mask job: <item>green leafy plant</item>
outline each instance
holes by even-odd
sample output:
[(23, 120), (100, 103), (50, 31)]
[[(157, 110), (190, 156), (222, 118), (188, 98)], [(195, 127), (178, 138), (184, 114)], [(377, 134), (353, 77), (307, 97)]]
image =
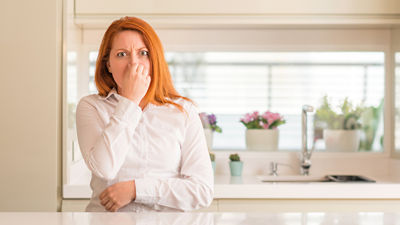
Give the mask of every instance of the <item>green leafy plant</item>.
[(212, 161), (215, 161), (215, 154), (213, 153), (209, 153), (210, 157), (211, 162)]
[(322, 100), (321, 106), (316, 110), (315, 119), (316, 127), (327, 129), (338, 129), (351, 130), (360, 129), (362, 126), (360, 122), (359, 122), (361, 115), (364, 110), (362, 106), (355, 106), (349, 101), (347, 97), (338, 106), (334, 108), (330, 102), (327, 96), (324, 96)]
[(366, 150), (367, 151), (372, 150), (372, 148), (375, 138), (377, 129), (379, 125), (380, 119), (382, 112), (384, 102), (383, 98), (380, 103), (377, 107), (373, 106), (365, 107), (363, 112), (361, 116), (361, 120), (363, 125), (362, 128), (364, 134), (360, 142), (360, 149)]
[(236, 152), (235, 154), (231, 154), (229, 157), (230, 160), (233, 161), (240, 161), (240, 157)]

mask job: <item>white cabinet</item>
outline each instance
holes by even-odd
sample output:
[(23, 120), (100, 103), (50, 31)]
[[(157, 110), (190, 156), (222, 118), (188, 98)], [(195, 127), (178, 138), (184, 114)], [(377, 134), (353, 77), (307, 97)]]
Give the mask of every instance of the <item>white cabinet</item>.
[(155, 27), (160, 28), (227, 27), (238, 27), (243, 26), (262, 27), (280, 25), (317, 25), (327, 27), (323, 25), (389, 25), (400, 24), (400, 1), (396, 0), (302, 0), (282, 0), (278, 1), (272, 0), (248, 0), (244, 2), (239, 0), (205, 0), (201, 1), (187, 0), (148, 0), (144, 1), (134, 0), (75, 0), (74, 22), (84, 28), (105, 28), (115, 19), (125, 16), (136, 16), (144, 19)]
[(295, 0), (282, 0), (278, 1), (272, 0), (247, 0), (245, 3), (240, 0), (205, 0), (201, 1), (175, 0), (171, 0), (167, 1), (163, 0), (116, 0), (112, 1), (106, 0), (76, 0), (75, 12), (77, 15), (100, 14), (117, 15), (115, 14), (134, 15), (141, 15), (145, 14), (150, 15), (164, 14), (187, 15), (191, 14), (193, 15), (238, 14), (294, 14), (396, 14), (400, 13), (400, 1), (396, 0), (323, 0), (305, 0), (301, 1)]
[(89, 201), (89, 199), (85, 199), (81, 200), (62, 200), (61, 212), (85, 212), (86, 206), (88, 205)]

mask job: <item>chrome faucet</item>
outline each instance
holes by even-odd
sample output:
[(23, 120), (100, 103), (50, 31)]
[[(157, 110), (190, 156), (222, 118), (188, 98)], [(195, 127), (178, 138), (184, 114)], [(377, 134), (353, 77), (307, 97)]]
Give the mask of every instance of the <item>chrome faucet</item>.
[(289, 164), (284, 163), (276, 162), (271, 161), (270, 164), (270, 171), (269, 175), (272, 176), (278, 176), (278, 165), (286, 166), (292, 168), (293, 170), (293, 167)]
[(273, 176), (278, 176), (277, 169), (278, 171), (278, 163), (274, 162), (270, 162), (270, 174), (268, 175)]
[(307, 112), (313, 112), (313, 107), (308, 105), (303, 105), (302, 110), (302, 144), (301, 163), (301, 174), (305, 176), (309, 176), (309, 170), (311, 166), (311, 156), (315, 146), (314, 144), (312, 148), (310, 151), (308, 150), (307, 139)]

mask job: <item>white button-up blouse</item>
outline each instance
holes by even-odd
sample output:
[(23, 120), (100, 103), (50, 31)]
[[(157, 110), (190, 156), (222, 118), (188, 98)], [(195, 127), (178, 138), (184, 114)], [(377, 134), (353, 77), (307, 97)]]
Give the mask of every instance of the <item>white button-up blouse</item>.
[(185, 109), (183, 113), (173, 105), (164, 105), (160, 106), (149, 104), (142, 110), (138, 105), (126, 98), (121, 96), (113, 89), (106, 98), (98, 95), (90, 95), (82, 98), (77, 107), (76, 117), (78, 141), (85, 163), (92, 172), (91, 187), (93, 191), (91, 201), (85, 210), (90, 211), (107, 211), (100, 203), (99, 196), (107, 187), (118, 182), (135, 180), (136, 188), (136, 199), (117, 211), (139, 212), (144, 211), (187, 211), (207, 207), (213, 199), (213, 175), (202, 125), (196, 107), (190, 102), (183, 99), (175, 100)]

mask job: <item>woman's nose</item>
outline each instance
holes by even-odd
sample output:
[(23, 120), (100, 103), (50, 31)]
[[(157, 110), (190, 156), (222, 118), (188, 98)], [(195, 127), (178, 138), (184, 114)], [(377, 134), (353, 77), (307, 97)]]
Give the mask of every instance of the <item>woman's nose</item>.
[(130, 60), (132, 64), (139, 63), (138, 55), (136, 54), (131, 54)]

